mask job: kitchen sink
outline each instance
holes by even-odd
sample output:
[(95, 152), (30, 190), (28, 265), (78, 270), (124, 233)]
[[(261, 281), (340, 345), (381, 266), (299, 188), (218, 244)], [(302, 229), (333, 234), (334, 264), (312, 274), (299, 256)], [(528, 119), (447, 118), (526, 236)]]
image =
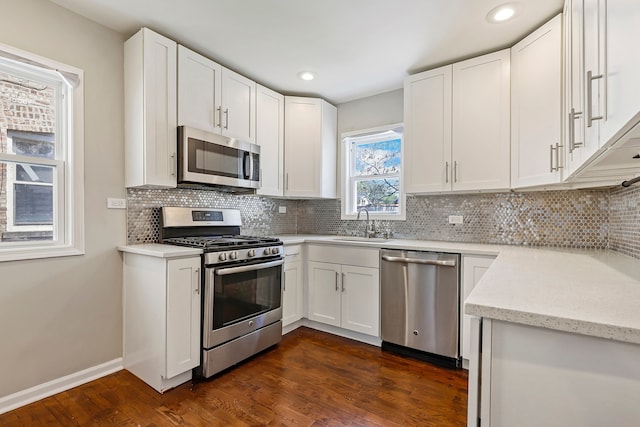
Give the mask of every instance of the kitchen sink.
[(371, 238), (360, 236), (337, 236), (333, 238), (332, 239), (332, 240), (339, 241), (347, 241), (368, 242), (383, 242), (391, 240), (390, 238), (372, 237)]

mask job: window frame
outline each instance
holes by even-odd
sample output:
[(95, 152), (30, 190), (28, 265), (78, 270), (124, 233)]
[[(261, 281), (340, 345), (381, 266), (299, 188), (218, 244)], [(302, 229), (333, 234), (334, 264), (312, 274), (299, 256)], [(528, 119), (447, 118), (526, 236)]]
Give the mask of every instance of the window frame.
[[(54, 159), (42, 158), (4, 153), (0, 153), (0, 160), (8, 164), (16, 164), (21, 163), (54, 167), (53, 180), (54, 193), (53, 206), (53, 240), (38, 240), (11, 242), (0, 242), (0, 262), (9, 261), (80, 255), (84, 254), (84, 72), (80, 69), (0, 43), (0, 61), (12, 63), (20, 71), (35, 73), (39, 78), (47, 74), (64, 89), (64, 95), (57, 98), (56, 151)], [(15, 208), (7, 203), (7, 209)]]
[[(368, 212), (371, 220), (406, 220), (406, 197), (403, 186), (404, 148), (404, 123), (395, 123), (387, 125), (376, 127), (341, 133), (341, 220), (352, 220), (357, 218), (357, 210), (353, 211), (350, 208), (353, 203), (356, 196), (355, 180), (363, 180), (363, 176), (354, 177), (351, 144), (353, 138), (360, 138), (381, 133), (388, 131), (401, 131), (400, 165), (400, 169), (398, 173), (392, 175), (399, 180), (399, 212), (394, 214), (372, 211)], [(379, 175), (374, 175), (370, 178), (364, 178), (371, 180), (382, 177), (389, 177), (391, 174), (383, 174)]]

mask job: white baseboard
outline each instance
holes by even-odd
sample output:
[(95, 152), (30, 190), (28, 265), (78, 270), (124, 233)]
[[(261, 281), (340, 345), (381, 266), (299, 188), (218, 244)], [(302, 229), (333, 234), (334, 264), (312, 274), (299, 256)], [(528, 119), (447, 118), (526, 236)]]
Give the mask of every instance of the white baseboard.
[(10, 411), (17, 408), (92, 381), (123, 369), (123, 363), (122, 358), (118, 358), (111, 361), (56, 379), (50, 381), (18, 392), (4, 397), (0, 397), (0, 414)]
[(382, 342), (380, 338), (360, 333), (337, 327), (310, 320), (304, 317), (296, 327), (303, 326), (340, 336), (375, 346), (380, 347)]

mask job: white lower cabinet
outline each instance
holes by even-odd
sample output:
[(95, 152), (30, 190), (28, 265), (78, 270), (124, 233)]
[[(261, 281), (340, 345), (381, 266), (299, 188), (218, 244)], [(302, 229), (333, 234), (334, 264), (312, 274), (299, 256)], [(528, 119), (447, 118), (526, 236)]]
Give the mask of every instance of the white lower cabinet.
[(471, 339), (470, 332), (470, 320), (472, 316), (464, 314), (464, 302), (479, 281), (495, 259), (495, 256), (462, 256), (461, 291), (460, 318), (460, 337), (461, 355), (463, 359), (469, 360), (470, 354)]
[(379, 284), (378, 249), (371, 249), (310, 245), (308, 266), (309, 308), (308, 318), (314, 321), (373, 336), (379, 337), (379, 309), (380, 301)]
[(165, 391), (191, 379), (191, 369), (197, 367), (200, 363), (201, 276), (200, 257), (169, 259), (132, 253), (124, 253), (123, 298), (123, 366), (159, 392)]
[(283, 283), (282, 312), (282, 317), (283, 327), (300, 320), (303, 316), (303, 269), (301, 249), (301, 245), (285, 246), (285, 261), (283, 269), (284, 278)]
[(487, 319), (474, 318), (475, 330), (474, 339), (478, 344), (482, 339), (482, 353), (476, 352), (478, 362), (471, 365), (469, 373), (469, 426), (497, 427), (508, 426), (561, 426), (565, 427), (604, 426), (637, 426), (640, 419), (640, 406), (636, 403), (640, 392), (640, 345), (537, 327)]

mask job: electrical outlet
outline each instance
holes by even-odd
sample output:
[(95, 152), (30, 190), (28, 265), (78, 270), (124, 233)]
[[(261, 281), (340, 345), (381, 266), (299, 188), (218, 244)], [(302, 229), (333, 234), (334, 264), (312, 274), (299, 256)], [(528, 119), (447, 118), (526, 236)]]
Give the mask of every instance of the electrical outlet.
[(126, 199), (114, 198), (107, 198), (107, 208), (112, 209), (126, 209)]
[(287, 212), (287, 207), (285, 206), (279, 206), (279, 213), (282, 214), (286, 214)]
[(449, 223), (452, 224), (463, 224), (463, 216), (461, 215), (449, 215), (448, 220)]

